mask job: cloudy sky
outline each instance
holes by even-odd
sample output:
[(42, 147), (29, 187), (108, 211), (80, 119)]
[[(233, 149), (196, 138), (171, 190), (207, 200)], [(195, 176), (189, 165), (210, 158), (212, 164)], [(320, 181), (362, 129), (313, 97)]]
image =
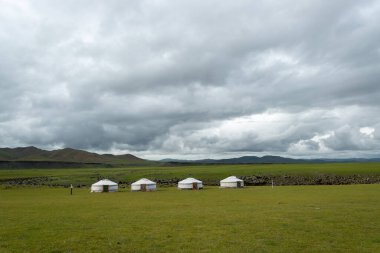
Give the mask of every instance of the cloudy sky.
[(99, 152), (128, 153), (151, 159), (170, 157), (179, 158), (234, 157), (242, 155), (265, 155), (272, 154), (293, 157), (380, 157), (380, 2), (363, 0), (254, 1), (180, 0), (171, 1), (151, 0), (109, 1), (81, 0), (43, 0), (29, 1), (0, 0), (0, 147), (35, 146), (46, 149), (69, 147)]

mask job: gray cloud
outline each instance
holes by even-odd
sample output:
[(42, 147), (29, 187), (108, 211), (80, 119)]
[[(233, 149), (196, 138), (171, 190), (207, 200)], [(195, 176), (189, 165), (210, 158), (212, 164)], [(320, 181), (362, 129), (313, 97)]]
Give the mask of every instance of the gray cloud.
[(339, 1), (329, 2), (315, 0), (306, 2), (237, 1), (222, 4), (216, 1), (112, 1), (108, 3), (101, 1), (2, 1), (0, 15), (0, 146), (35, 145), (44, 148), (69, 147), (108, 152), (133, 152), (145, 157), (178, 156), (194, 155), (206, 157), (227, 154), (279, 154), (297, 156), (372, 156), (380, 151), (379, 132), (380, 60), (380, 5), (375, 1)]

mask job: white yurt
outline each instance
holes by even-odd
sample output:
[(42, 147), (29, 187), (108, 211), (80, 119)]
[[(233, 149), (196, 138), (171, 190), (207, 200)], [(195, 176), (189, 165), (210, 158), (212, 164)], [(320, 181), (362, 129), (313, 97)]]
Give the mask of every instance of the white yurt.
[(194, 190), (201, 189), (203, 188), (203, 184), (202, 181), (192, 178), (187, 178), (183, 180), (178, 182), (178, 188), (181, 189), (185, 189)]
[(225, 188), (239, 188), (244, 187), (244, 181), (240, 179), (235, 176), (230, 176), (220, 181), (220, 187)]
[(114, 192), (118, 191), (118, 184), (112, 181), (107, 179), (104, 179), (92, 184), (91, 188), (91, 192)]
[(148, 179), (144, 178), (141, 179), (131, 184), (131, 190), (134, 191), (152, 191), (156, 190), (156, 183)]

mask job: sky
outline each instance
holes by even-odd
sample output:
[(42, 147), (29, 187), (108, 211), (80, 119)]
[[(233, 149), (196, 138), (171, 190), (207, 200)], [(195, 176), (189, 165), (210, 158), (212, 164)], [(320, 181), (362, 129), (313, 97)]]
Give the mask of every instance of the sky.
[(44, 0), (28, 1), (0, 0), (0, 147), (34, 146), (50, 150), (68, 147), (103, 153), (131, 153), (147, 159), (176, 158), (190, 159), (237, 157), (243, 155), (276, 155), (304, 158), (380, 157), (380, 2), (364, 0), (251, 1), (183, 0), (168, 1), (154, 0), (112, 0), (108, 1), (86, 0)]

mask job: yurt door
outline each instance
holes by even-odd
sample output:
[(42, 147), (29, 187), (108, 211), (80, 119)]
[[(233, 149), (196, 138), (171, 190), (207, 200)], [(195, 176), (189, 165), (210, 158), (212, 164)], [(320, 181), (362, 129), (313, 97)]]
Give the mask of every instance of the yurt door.
[(192, 185), (192, 189), (194, 190), (198, 189), (198, 186), (196, 182), (193, 182)]
[(109, 192), (109, 186), (107, 185), (103, 185), (103, 192)]
[(145, 192), (146, 190), (146, 184), (142, 184), (141, 187), (141, 191)]
[(241, 182), (239, 182), (241, 181), (237, 182), (237, 187), (240, 188), (241, 188)]

